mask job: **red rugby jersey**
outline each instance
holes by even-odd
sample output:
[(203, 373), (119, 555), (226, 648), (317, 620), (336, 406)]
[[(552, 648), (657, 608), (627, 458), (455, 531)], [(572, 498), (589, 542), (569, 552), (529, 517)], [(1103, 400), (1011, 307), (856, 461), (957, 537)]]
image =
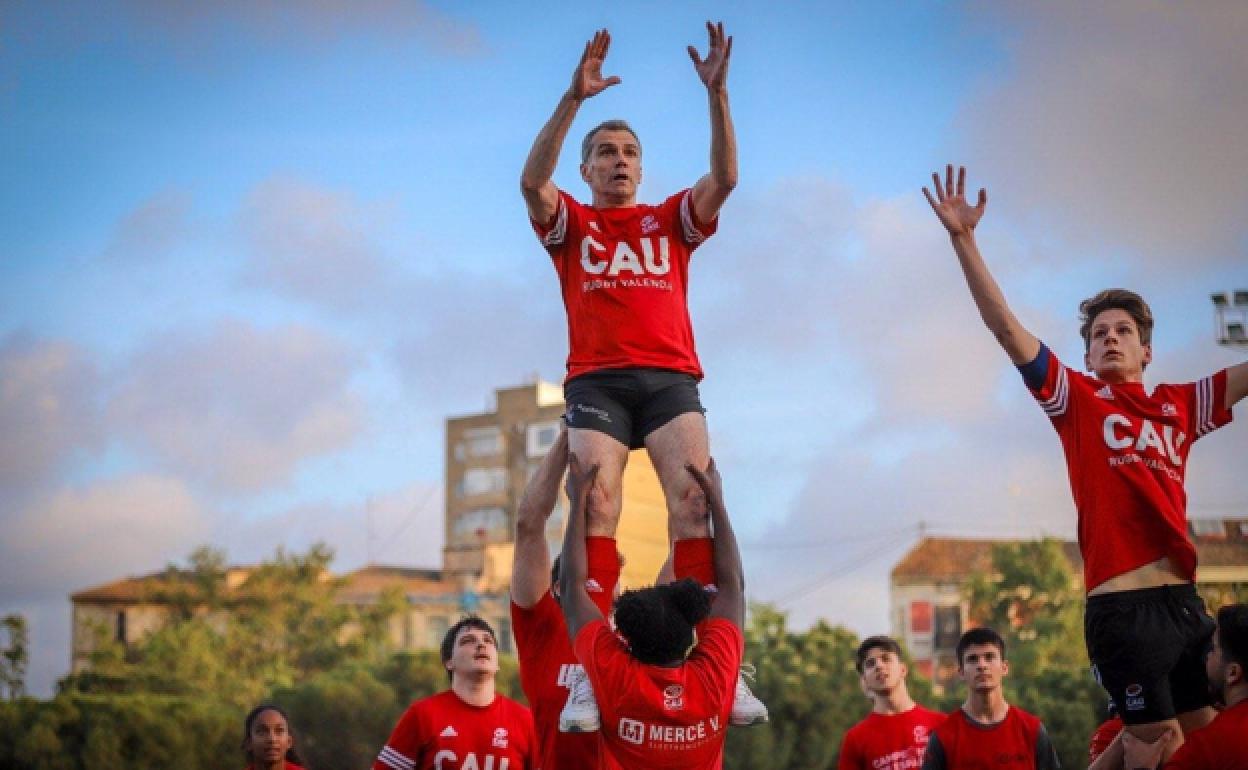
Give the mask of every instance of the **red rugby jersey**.
[(1185, 736), (1185, 742), (1165, 765), (1163, 770), (1248, 770), (1248, 699), (1224, 710), (1216, 716), (1210, 724)]
[(372, 766), (373, 770), (462, 770), (491, 768), (495, 770), (531, 770), (538, 767), (532, 717), (527, 707), (499, 694), (489, 706), (479, 707), (465, 703), (451, 689), (412, 703), (404, 713)]
[(973, 720), (960, 708), (951, 713), (932, 733), (922, 767), (926, 770), (1056, 770), (1059, 766), (1055, 751), (1041, 721), (1037, 717), (1011, 705), (1004, 719), (995, 724), (986, 725)]
[(1092, 763), (1102, 755), (1125, 726), (1119, 717), (1113, 716), (1101, 724), (1094, 732), (1090, 739), (1089, 746), (1089, 755), (1088, 762)]
[(893, 716), (873, 712), (845, 733), (838, 758), (837, 770), (918, 770), (921, 766), (931, 732), (946, 719), (945, 714), (917, 705), (907, 711)]
[(1035, 397), (1057, 430), (1064, 449), (1073, 496), (1078, 515), (1078, 536), (1084, 564), (1085, 587), (1090, 591), (1109, 579), (1167, 556), (1186, 578), (1195, 579), (1196, 551), (1187, 534), (1185, 478), (1187, 458), (1193, 441), (1231, 421), (1231, 411), (1225, 408), (1226, 370), (1189, 384), (1160, 384), (1149, 394), (1141, 383), (1108, 384), (1064, 366), (1043, 344), (1036, 361), (1021, 368)]
[[(600, 754), (598, 734), (594, 733), (561, 733), (558, 729), (559, 716), (567, 700), (570, 670), (581, 667), (573, 650), (562, 609), (548, 590), (534, 606), (525, 608), (511, 602), (511, 613), (520, 667), (521, 685), (533, 714), (538, 745), (539, 766), (543, 770), (577, 770), (598, 767)], [(620, 571), (619, 556), (614, 538), (586, 537), (588, 567), (587, 592), (604, 617), (609, 616)]]
[(548, 226), (533, 221), (532, 225), (551, 257), (559, 277), (568, 321), (569, 345), (567, 378), (602, 369), (648, 367), (672, 370), (702, 378), (687, 303), (688, 264), (693, 250), (716, 230), (717, 220), (705, 224), (695, 220), (690, 189), (670, 196), (659, 206), (640, 204), (632, 207), (597, 209), (581, 204), (562, 190), (554, 221)]
[(692, 770), (717, 770), (722, 767), (722, 751), (744, 644), (742, 631), (730, 621), (714, 618), (699, 625), (697, 646), (681, 666), (670, 668), (644, 664), (629, 655), (623, 643), (602, 620), (589, 623), (578, 632), (574, 647), (591, 680), (603, 719), (600, 731), (605, 751), (623, 768), (676, 768)]

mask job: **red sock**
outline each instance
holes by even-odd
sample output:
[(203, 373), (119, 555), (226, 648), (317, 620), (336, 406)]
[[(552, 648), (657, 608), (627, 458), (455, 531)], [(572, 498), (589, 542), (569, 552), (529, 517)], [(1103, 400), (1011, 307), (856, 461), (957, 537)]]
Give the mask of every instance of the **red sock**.
[(604, 618), (609, 617), (613, 605), (615, 590), (620, 574), (620, 561), (615, 538), (610, 537), (586, 536), (586, 544), (588, 576), (586, 582), (586, 589), (590, 598), (602, 613)]
[(673, 566), (674, 575), (677, 580), (688, 577), (695, 579), (699, 584), (715, 589), (715, 572), (713, 554), (713, 539), (708, 537), (677, 540), (674, 545)]

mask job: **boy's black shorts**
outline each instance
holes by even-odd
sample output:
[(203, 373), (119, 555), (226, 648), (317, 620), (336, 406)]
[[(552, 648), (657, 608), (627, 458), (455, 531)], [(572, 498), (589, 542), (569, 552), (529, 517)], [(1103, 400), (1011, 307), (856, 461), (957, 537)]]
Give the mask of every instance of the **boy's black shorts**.
[(1216, 625), (1192, 583), (1118, 592), (1088, 597), (1085, 618), (1085, 639), (1094, 674), (1111, 697), (1125, 724), (1159, 722), (1212, 704), (1204, 663)]
[(686, 373), (650, 368), (596, 370), (565, 382), (566, 422), (570, 428), (591, 429), (608, 434), (631, 449), (643, 448), (646, 436), (679, 415), (688, 412), (704, 413), (699, 397), (696, 378)]

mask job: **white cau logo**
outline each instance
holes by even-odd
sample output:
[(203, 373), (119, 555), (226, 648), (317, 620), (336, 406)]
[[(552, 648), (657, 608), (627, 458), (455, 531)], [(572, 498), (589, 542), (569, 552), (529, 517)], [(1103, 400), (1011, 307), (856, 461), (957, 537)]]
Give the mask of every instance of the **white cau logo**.
[(592, 235), (586, 235), (581, 242), (581, 265), (584, 271), (591, 275), (601, 275), (605, 273), (608, 277), (616, 277), (622, 272), (628, 272), (637, 276), (652, 275), (659, 276), (667, 274), (670, 269), (670, 249), (668, 237), (663, 235), (657, 239), (657, 257), (654, 238), (641, 238), (639, 242), (642, 254), (638, 256), (626, 241), (617, 242), (614, 255), (608, 260), (606, 247), (594, 239)]
[(1151, 420), (1144, 419), (1137, 430), (1128, 418), (1120, 414), (1113, 413), (1106, 416), (1103, 425), (1103, 439), (1110, 449), (1121, 450), (1133, 447), (1138, 452), (1142, 452), (1151, 447), (1162, 457), (1168, 459), (1175, 466), (1183, 465), (1180, 450), (1187, 436), (1182, 432), (1176, 433), (1172, 425), (1164, 425), (1160, 434)]
[(619, 722), (618, 733), (620, 738), (625, 741), (638, 745), (642, 744), (645, 739), (645, 724), (639, 721), (627, 718), (621, 717)]

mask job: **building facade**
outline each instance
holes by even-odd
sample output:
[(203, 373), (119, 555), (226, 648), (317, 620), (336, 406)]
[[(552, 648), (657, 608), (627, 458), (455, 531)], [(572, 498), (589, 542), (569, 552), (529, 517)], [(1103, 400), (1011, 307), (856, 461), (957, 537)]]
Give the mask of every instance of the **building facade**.
[[(390, 622), (391, 643), (398, 649), (436, 649), (449, 626), (468, 612), (485, 617), (498, 631), (501, 651), (513, 652), (508, 590), (514, 550), (515, 517), (524, 488), (556, 439), (564, 407), (560, 385), (540, 382), (497, 390), (494, 410), (446, 420), (445, 499), (443, 565), (439, 568), (369, 565), (344, 575), (339, 601), (359, 606), (376, 602), (387, 589), (398, 589), (406, 599), (406, 608)], [(173, 614), (171, 600), (188, 573), (169, 571), (125, 578), (71, 594), (72, 630), (71, 670), (77, 674), (87, 665), (101, 634), (128, 645), (166, 624)], [(626, 559), (620, 582), (628, 588), (652, 583), (668, 552), (665, 500), (655, 472), (644, 450), (631, 453), (624, 478), (624, 508), (617, 542)], [(559, 551), (569, 503), (562, 492), (547, 527), (547, 542), (552, 555)], [(241, 587), (251, 569), (233, 566), (226, 572), (225, 591)]]
[[(938, 689), (955, 680), (957, 667), (955, 646), (964, 630), (977, 625), (975, 618), (970, 617), (965, 591), (968, 580), (973, 574), (990, 572), (992, 565), (992, 547), (1012, 541), (924, 537), (894, 566), (890, 576), (890, 633), (907, 648), (919, 673), (931, 679)], [(1248, 600), (1248, 519), (1194, 519), (1189, 522), (1189, 531), (1198, 553), (1197, 588), (1213, 610), (1225, 604)], [(1062, 547), (1075, 579), (1082, 589), (1082, 560), (1076, 542), (1063, 542)]]

